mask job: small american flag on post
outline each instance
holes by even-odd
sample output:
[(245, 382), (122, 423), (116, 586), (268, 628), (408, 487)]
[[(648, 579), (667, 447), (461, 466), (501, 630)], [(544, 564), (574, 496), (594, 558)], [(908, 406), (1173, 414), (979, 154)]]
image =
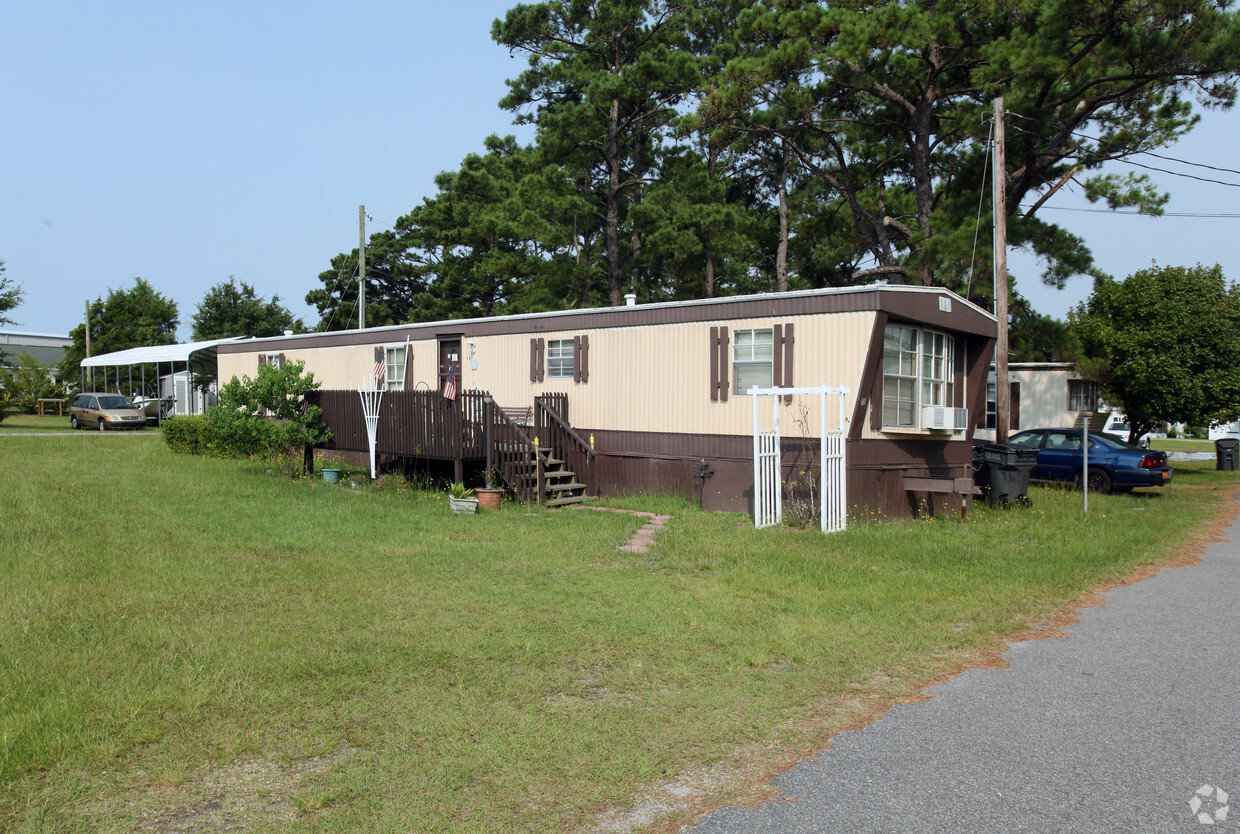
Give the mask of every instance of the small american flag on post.
[(375, 362), (373, 375), (375, 380), (375, 390), (382, 389), (386, 378), (386, 359), (383, 347), (375, 347)]
[(450, 368), (443, 389), (443, 397), (449, 400), (455, 400), (457, 395), (457, 386), (455, 369)]

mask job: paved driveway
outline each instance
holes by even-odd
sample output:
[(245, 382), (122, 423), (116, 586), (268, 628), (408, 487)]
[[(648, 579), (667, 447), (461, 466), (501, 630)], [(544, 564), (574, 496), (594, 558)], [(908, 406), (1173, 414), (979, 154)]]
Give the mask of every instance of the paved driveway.
[(1070, 637), (1013, 644), (1007, 653), (1010, 669), (976, 669), (928, 691), (931, 701), (896, 707), (869, 728), (839, 735), (832, 748), (776, 778), (782, 798), (753, 811), (728, 807), (706, 816), (692, 832), (1175, 832), (1240, 830), (1240, 526), (1233, 522), (1224, 541), (1208, 545), (1200, 565), (1165, 569), (1153, 578), (1106, 593), (1107, 606), (1082, 609), (1080, 625), (1064, 629)]

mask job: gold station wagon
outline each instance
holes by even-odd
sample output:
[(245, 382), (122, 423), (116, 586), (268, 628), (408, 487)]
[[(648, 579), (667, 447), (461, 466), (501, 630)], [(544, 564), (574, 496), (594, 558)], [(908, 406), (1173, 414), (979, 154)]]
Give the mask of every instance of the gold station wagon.
[(146, 424), (145, 416), (129, 399), (121, 395), (102, 392), (89, 392), (76, 395), (69, 406), (70, 424), (75, 429), (92, 426), (102, 431), (114, 429), (143, 429)]

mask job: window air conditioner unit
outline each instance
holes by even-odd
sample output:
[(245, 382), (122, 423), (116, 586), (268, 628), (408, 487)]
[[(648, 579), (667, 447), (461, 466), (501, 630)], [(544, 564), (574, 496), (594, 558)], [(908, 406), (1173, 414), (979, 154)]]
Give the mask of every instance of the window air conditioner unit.
[(964, 408), (959, 408), (936, 406), (925, 406), (922, 411), (922, 428), (934, 431), (965, 431), (968, 426), (968, 411)]

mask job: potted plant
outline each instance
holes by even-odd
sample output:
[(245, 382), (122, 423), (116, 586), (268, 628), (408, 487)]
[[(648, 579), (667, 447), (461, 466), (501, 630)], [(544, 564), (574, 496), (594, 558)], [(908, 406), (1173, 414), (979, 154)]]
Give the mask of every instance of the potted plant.
[(487, 485), (483, 488), (478, 488), (475, 492), (480, 504), (483, 508), (491, 510), (497, 509), (501, 506), (503, 495), (503, 489), (495, 485), (494, 471), (489, 470), (487, 473)]
[(449, 488), (449, 501), (452, 512), (460, 514), (471, 514), (476, 512), (479, 502), (474, 496), (474, 490), (466, 487), (463, 483), (457, 482), (451, 484)]

